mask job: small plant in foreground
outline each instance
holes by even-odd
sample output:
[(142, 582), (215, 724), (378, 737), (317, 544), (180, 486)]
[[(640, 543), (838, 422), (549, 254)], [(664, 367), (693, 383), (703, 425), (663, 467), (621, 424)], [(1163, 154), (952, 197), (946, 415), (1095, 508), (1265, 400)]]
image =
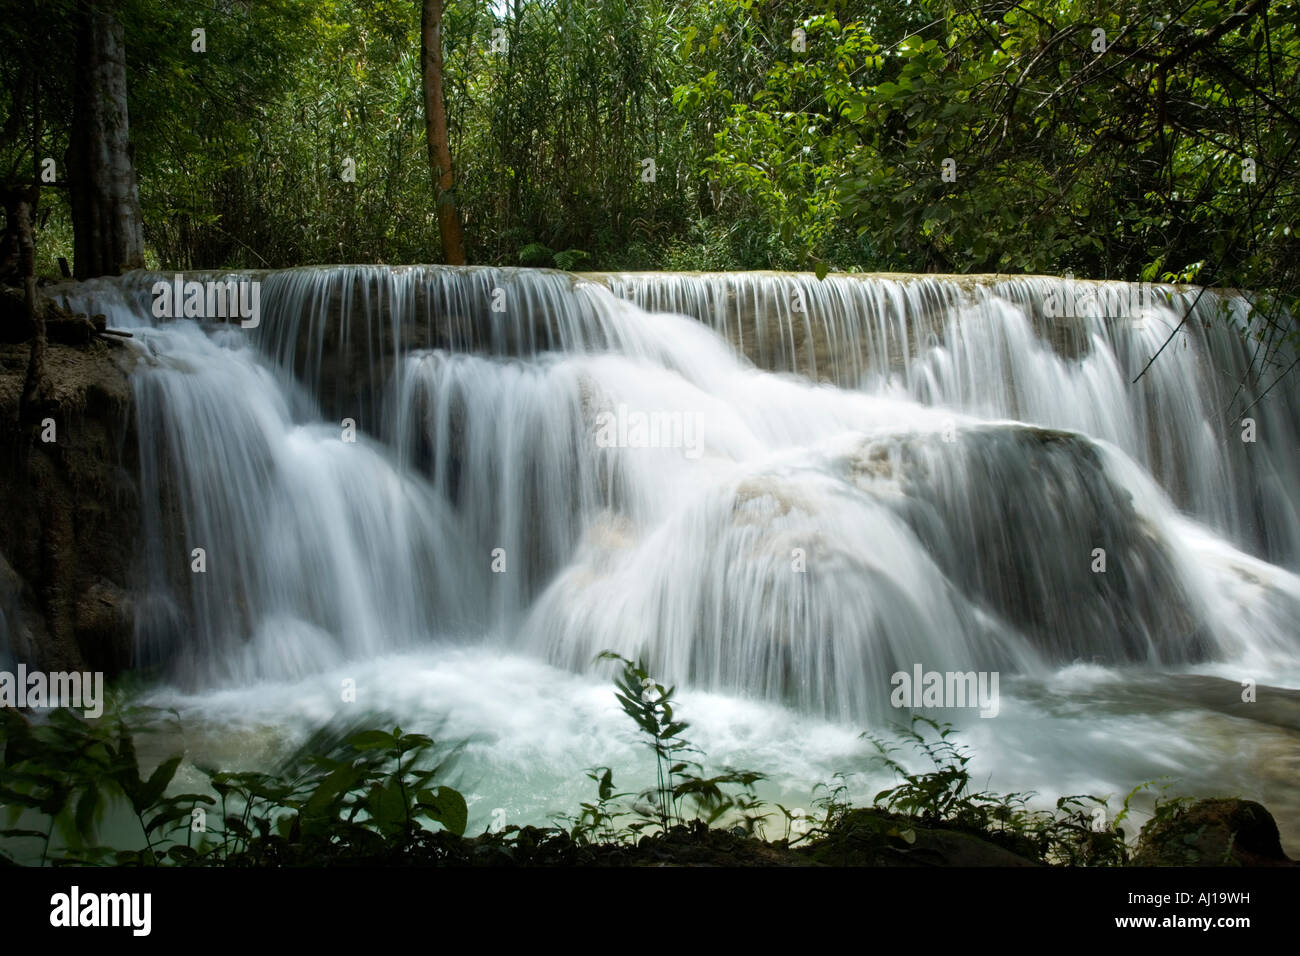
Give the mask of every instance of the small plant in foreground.
[[(656, 783), (637, 794), (619, 791), (609, 766), (587, 771), (598, 792), (567, 828), (514, 827), (466, 839), (468, 811), (460, 792), (439, 783), (449, 763), (430, 736), (372, 728), (358, 721), (321, 728), (272, 773), (196, 768), (209, 779), (208, 793), (181, 792), (183, 757), (172, 753), (146, 773), (136, 750), (142, 734), (179, 729), (175, 719), (152, 709), (115, 706), (98, 722), (61, 710), (37, 719), (0, 709), (0, 863), (156, 866), (277, 866), (345, 863), (471, 865), (635, 865), (666, 859), (714, 864), (771, 862), (773, 851), (789, 854), (785, 861), (880, 865), (943, 861), (953, 844), (933, 831), (961, 831), (1029, 859), (1055, 865), (1110, 866), (1128, 863), (1124, 825), (1135, 797), (1155, 784), (1134, 787), (1113, 819), (1107, 820), (1106, 799), (1085, 795), (1063, 796), (1051, 810), (1029, 808), (1033, 793), (998, 794), (970, 788), (970, 753), (954, 741), (952, 727), (919, 716), (890, 743), (870, 737), (883, 764), (901, 778), (866, 807), (852, 807), (844, 773), (813, 789), (812, 815), (778, 806), (787, 821), (785, 839), (768, 845), (735, 837), (760, 835), (765, 813), (753, 786), (763, 775), (729, 768), (711, 777), (688, 755), (699, 752), (682, 736), (689, 726), (675, 715), (675, 689), (654, 681), (644, 664), (609, 655), (622, 664), (615, 681), (617, 698), (656, 753)], [(1222, 846), (1202, 838), (1214, 820), (1186, 819), (1190, 798), (1165, 799), (1162, 786), (1141, 840), (1156, 843), (1161, 858), (1182, 865), (1231, 861), (1236, 832)], [(136, 847), (103, 846), (97, 833), (110, 813)], [(930, 769), (913, 773), (895, 754), (908, 745), (932, 764)]]
[[(876, 808), (926, 827), (954, 829), (980, 836), (1012, 850), (1051, 863), (1070, 865), (1123, 865), (1128, 859), (1123, 830), (1117, 826), (1128, 813), (1128, 801), (1113, 824), (1103, 822), (1107, 799), (1089, 795), (1069, 795), (1057, 799), (1054, 811), (1029, 809), (1028, 803), (1036, 794), (1032, 792), (1002, 794), (970, 790), (970, 751), (949, 738), (955, 733), (951, 725), (914, 714), (911, 726), (897, 730), (898, 739), (929, 760), (933, 769), (926, 772), (910, 772), (894, 755), (902, 749), (888, 744), (868, 732), (862, 735), (875, 745), (878, 760), (902, 778), (902, 783), (877, 793), (873, 802)], [(1098, 825), (1097, 807), (1101, 809), (1102, 825)]]
[[(40, 862), (133, 865), (158, 865), (167, 854), (174, 860), (178, 858), (168, 846), (182, 827), (188, 832), (193, 810), (215, 803), (210, 795), (188, 793), (165, 795), (182, 760), (178, 754), (165, 759), (145, 778), (141, 772), (135, 743), (136, 733), (158, 729), (158, 712), (148, 708), (121, 708), (115, 705), (108, 716), (92, 722), (70, 709), (55, 709), (43, 722), (33, 723), (16, 711), (0, 708), (0, 807), (7, 812), (7, 826), (0, 835), (21, 847), (25, 840), (40, 840)], [(98, 846), (97, 829), (111, 807), (124, 805), (139, 826), (144, 846), (133, 850), (117, 850)], [(128, 727), (128, 716), (137, 728)]]
[(582, 813), (572, 822), (571, 835), (575, 841), (586, 844), (599, 842), (610, 843), (618, 842), (621, 837), (616, 825), (618, 814), (616, 802), (632, 794), (615, 792), (611, 768), (598, 766), (587, 771), (587, 777), (597, 784), (597, 801), (580, 804)]
[[(736, 826), (746, 833), (759, 832), (763, 820), (768, 814), (761, 812), (763, 804), (756, 796), (754, 786), (765, 775), (752, 771), (725, 768), (721, 774), (704, 776), (701, 764), (684, 756), (700, 751), (680, 736), (690, 725), (674, 717), (675, 687), (666, 687), (652, 678), (644, 662), (635, 662), (607, 650), (596, 660), (615, 660), (623, 665), (615, 677), (615, 695), (624, 711), (646, 736), (655, 755), (656, 787), (642, 791), (633, 810), (643, 818), (629, 824), (627, 829), (635, 834), (656, 823), (662, 833), (688, 822), (682, 808), (688, 799), (695, 811), (691, 819), (710, 827), (729, 813), (738, 819)], [(607, 789), (603, 777), (599, 782), (603, 793)]]
[[(89, 722), (70, 710), (57, 710), (37, 723), (12, 710), (0, 710), (0, 809), (7, 813), (7, 825), (0, 836), (19, 850), (39, 840), (39, 863), (90, 865), (197, 865), (276, 862), (311, 862), (341, 851), (383, 853), (417, 840), (428, 822), (459, 836), (465, 829), (467, 814), (464, 798), (452, 788), (432, 784), (447, 763), (427, 764), (434, 742), (424, 735), (330, 727), (317, 732), (275, 773), (231, 772), (199, 768), (208, 778), (212, 793), (167, 793), (184, 758), (178, 753), (165, 758), (147, 777), (141, 771), (135, 741), (137, 734), (175, 728), (174, 723), (162, 726), (154, 709), (114, 707), (104, 719)], [(124, 806), (139, 824), (143, 846), (121, 850), (100, 845), (97, 830), (106, 814)]]

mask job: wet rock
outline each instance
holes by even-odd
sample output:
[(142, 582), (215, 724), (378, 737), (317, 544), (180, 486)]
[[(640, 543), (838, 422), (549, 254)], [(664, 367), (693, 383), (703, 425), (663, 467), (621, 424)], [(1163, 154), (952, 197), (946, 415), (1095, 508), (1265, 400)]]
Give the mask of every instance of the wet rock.
[[(126, 593), (140, 523), (134, 473), (137, 457), (128, 373), (129, 356), (94, 334), (95, 321), (66, 313), (45, 301), (48, 341), (43, 361), (46, 386), (38, 413), (20, 420), (19, 407), (31, 349), (26, 343), (0, 343), (0, 499), (6, 505), (0, 512), (0, 652), (45, 670), (102, 670), (112, 675), (129, 664), (130, 606)], [(62, 322), (68, 334), (49, 332)]]
[(1144, 828), (1132, 861), (1134, 866), (1295, 866), (1297, 861), (1290, 860), (1282, 850), (1278, 828), (1273, 817), (1263, 806), (1253, 801), (1236, 799), (1203, 799), (1175, 811), (1165, 819), (1151, 822)]
[(77, 599), (75, 610), (75, 634), (77, 644), (94, 665), (103, 662), (123, 661), (129, 658), (134, 620), (134, 609), (129, 594), (121, 587), (111, 581), (99, 579)]

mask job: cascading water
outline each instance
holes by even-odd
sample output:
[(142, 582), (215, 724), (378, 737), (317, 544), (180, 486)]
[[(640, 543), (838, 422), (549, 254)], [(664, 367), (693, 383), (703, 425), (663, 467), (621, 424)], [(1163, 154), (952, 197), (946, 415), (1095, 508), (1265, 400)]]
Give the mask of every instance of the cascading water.
[[(1261, 401), (1236, 324), (1247, 321), (1245, 299), (1161, 287), (1138, 315), (1116, 317), (1057, 279), (994, 280), (768, 275), (571, 275), (496, 269), (335, 267), (260, 274), (262, 318), (256, 329), (152, 319), (147, 274), (91, 287), (70, 304), (134, 330), (145, 530), (138, 629), (140, 661), (163, 664), (194, 706), (256, 685), (263, 700), (326, 675), (370, 673), (387, 705), (414, 697), (467, 715), (466, 732), (537, 740), (538, 731), (487, 707), (485, 696), (583, 737), (556, 709), (590, 717), (599, 684), (557, 674), (587, 672), (601, 649), (645, 656), (654, 672), (692, 688), (707, 744), (759, 754), (751, 731), (772, 724), (835, 735), (892, 720), (890, 675), (900, 670), (995, 671), (1019, 681), (1002, 738), (981, 741), (994, 756), (1033, 748), (1031, 726), (1060, 682), (1093, 687), (1099, 672), (1132, 682), (1190, 669), (1234, 678), (1202, 692), (1232, 696), (1237, 676), (1295, 688), (1300, 650), (1300, 460), (1295, 389), (1284, 384)], [(1128, 727), (1130, 742), (1092, 759), (1083, 781), (1152, 776), (1131, 749), (1142, 734)], [(513, 798), (536, 815), (555, 785), (530, 781), (535, 799)], [(532, 679), (561, 687), (545, 704), (519, 685)], [(1255, 442), (1242, 441), (1241, 409), (1254, 421)], [(193, 572), (194, 548), (204, 549), (205, 573)], [(1171, 334), (1162, 356), (1131, 382)]]

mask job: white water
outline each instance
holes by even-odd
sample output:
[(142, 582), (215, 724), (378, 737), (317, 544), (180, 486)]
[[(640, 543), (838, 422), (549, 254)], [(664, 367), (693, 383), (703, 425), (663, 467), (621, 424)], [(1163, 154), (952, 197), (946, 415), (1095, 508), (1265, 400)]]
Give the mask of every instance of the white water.
[[(149, 319), (146, 276), (99, 288), (89, 306), (134, 333), (146, 549), (140, 564), (139, 662), (165, 668), (158, 699), (181, 705), (210, 749), (252, 762), (339, 710), (339, 684), (354, 679), (362, 706), (396, 713), (408, 728), (445, 714), (447, 735), (472, 739), (462, 766), (481, 821), (498, 805), (516, 822), (538, 822), (590, 795), (582, 768), (607, 763), (628, 786), (647, 779), (594, 656), (604, 648), (646, 657), (654, 673), (686, 686), (682, 710), (709, 759), (772, 772), (773, 792), (798, 803), (812, 784), (863, 764), (859, 730), (906, 717), (888, 702), (895, 670), (999, 671), (1003, 678), (1000, 716), (939, 711), (961, 727), (996, 789), (1115, 793), (1167, 772), (1192, 791), (1224, 790), (1265, 799), (1284, 819), (1284, 839), (1300, 833), (1279, 753), (1296, 749), (1295, 693), (1300, 686), (1300, 474), (1294, 386), (1282, 386), (1251, 410), (1259, 440), (1244, 444), (1238, 419), (1258, 386), (1234, 395), (1249, 356), (1208, 296), (1139, 384), (1129, 383), (1180, 322), (1170, 305), (1154, 307), (1140, 327), (1116, 318), (1044, 319), (1042, 304), (1055, 279), (976, 285), (952, 281), (766, 276), (615, 276), (575, 282), (563, 275), (511, 271), (342, 267), (266, 274), (257, 330)], [(600, 447), (597, 415), (622, 408), (691, 422), (678, 447)], [(1260, 704), (1240, 704), (1242, 678), (1259, 683)], [(191, 572), (191, 549), (202, 547), (208, 570)], [(357, 442), (341, 441), (343, 418), (356, 420)], [(1186, 308), (1196, 295), (1166, 290), (1172, 306)], [(1106, 573), (1092, 571), (1096, 548), (1106, 550)]]

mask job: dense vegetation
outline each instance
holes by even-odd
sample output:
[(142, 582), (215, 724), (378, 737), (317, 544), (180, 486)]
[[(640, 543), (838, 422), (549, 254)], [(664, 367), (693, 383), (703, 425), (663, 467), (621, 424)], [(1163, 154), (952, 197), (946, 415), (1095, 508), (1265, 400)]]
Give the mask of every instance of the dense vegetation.
[[(465, 837), (469, 812), (464, 797), (448, 784), (456, 751), (421, 734), (356, 728), (357, 719), (323, 727), (271, 772), (232, 772), (203, 767), (204, 792), (179, 792), (174, 779), (185, 755), (167, 757), (145, 776), (135, 742), (142, 733), (177, 734), (173, 716), (120, 703), (107, 717), (90, 722), (65, 709), (33, 723), (13, 709), (0, 710), (0, 809), (9, 817), (0, 831), (0, 864), (263, 866), (382, 863), (478, 865), (686, 862), (799, 865), (805, 863), (896, 865), (976, 864), (1122, 866), (1131, 858), (1123, 827), (1134, 796), (1152, 784), (1135, 787), (1112, 817), (1104, 797), (1062, 796), (1052, 810), (1032, 809), (1033, 793), (996, 794), (971, 789), (970, 752), (954, 742), (952, 727), (918, 716), (890, 742), (869, 735), (880, 762), (899, 779), (863, 809), (847, 803), (844, 774), (814, 789), (811, 813), (764, 803), (754, 793), (762, 774), (729, 768), (709, 777), (683, 734), (690, 726), (675, 713), (675, 689), (655, 681), (640, 663), (606, 654), (621, 665), (615, 679), (615, 696), (656, 756), (656, 780), (639, 792), (617, 792), (611, 767), (591, 769), (596, 796), (556, 827), (494, 826), (478, 837)], [(1143, 833), (1173, 829), (1179, 864), (1208, 862), (1176, 829), (1191, 800), (1158, 800)], [(100, 833), (105, 816), (115, 809), (139, 826), (131, 848), (109, 846)], [(910, 770), (898, 754), (904, 746), (923, 758), (929, 769)]]
[[(830, 2), (513, 0), (496, 4), (455, 0), (444, 9), (445, 82), (459, 206), (471, 262), (629, 268), (809, 268), (1065, 272), (1126, 279), (1177, 277), (1241, 286), (1290, 288), (1296, 262), (1297, 117), (1293, 109), (1300, 66), (1296, 3), (1265, 0), (1100, 3), (1096, 0)], [(164, 266), (281, 266), (330, 261), (428, 262), (440, 258), (419, 91), (420, 5), (410, 0), (123, 1), (133, 143), (150, 255)], [(4, 81), (0, 167), (11, 182), (68, 150), (75, 45), (67, 41), (73, 0), (11, 0), (0, 27)], [(46, 192), (40, 237), (45, 267), (70, 248), (66, 202), (56, 188)], [(205, 52), (191, 50), (195, 28), (205, 30)]]

